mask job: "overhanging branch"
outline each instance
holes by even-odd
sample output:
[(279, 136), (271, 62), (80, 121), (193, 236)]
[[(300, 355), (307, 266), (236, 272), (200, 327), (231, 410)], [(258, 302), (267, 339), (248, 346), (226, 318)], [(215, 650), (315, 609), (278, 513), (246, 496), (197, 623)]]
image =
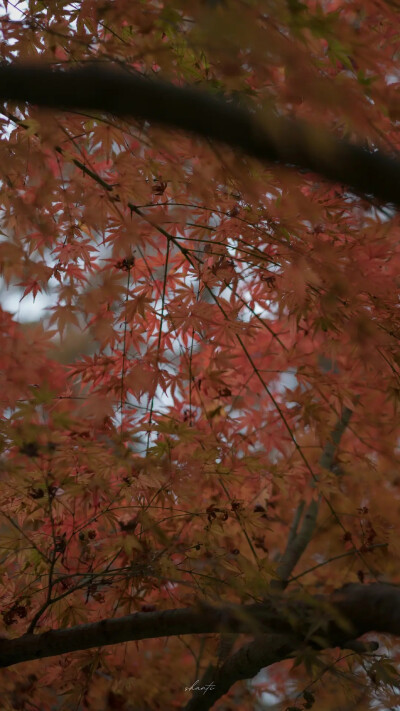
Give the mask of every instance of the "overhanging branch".
[[(296, 600), (293, 609), (299, 612), (295, 630), (285, 612), (285, 605), (290, 603), (290, 597), (278, 594), (262, 604), (243, 606), (233, 606), (217, 609), (207, 606), (197, 610), (185, 609), (168, 610), (150, 613), (138, 613), (119, 618), (113, 618), (65, 629), (48, 631), (42, 634), (28, 634), (13, 640), (0, 640), (0, 667), (5, 667), (28, 660), (43, 658), (86, 649), (129, 641), (189, 634), (202, 634), (225, 631), (243, 633), (254, 635), (267, 633), (287, 635), (287, 642), (282, 643), (281, 649), (285, 649), (285, 657), (289, 653), (287, 646), (295, 633), (296, 638), (301, 638), (303, 620), (307, 619), (307, 607), (303, 605), (301, 611)], [(331, 624), (326, 633), (327, 646), (344, 646), (349, 637), (356, 638), (365, 633), (373, 631), (400, 635), (400, 588), (387, 584), (376, 583), (369, 585), (353, 584), (336, 591), (332, 597), (318, 600), (320, 604), (329, 603), (334, 611)], [(339, 616), (349, 622), (348, 629), (339, 624)], [(311, 617), (315, 612), (315, 602), (309, 609)], [(304, 627), (304, 635), (309, 631)]]
[(272, 111), (266, 111), (259, 115), (252, 114), (249, 110), (205, 92), (189, 87), (181, 87), (114, 69), (89, 63), (78, 68), (66, 71), (45, 66), (17, 64), (0, 67), (0, 101), (28, 102), (38, 106), (64, 110), (82, 109), (109, 113), (120, 116), (129, 116), (193, 133), (205, 138), (225, 143), (263, 161), (304, 169), (317, 173), (334, 182), (343, 183), (356, 192), (400, 206), (400, 162), (378, 151), (372, 152), (353, 144), (335, 139), (327, 132), (302, 122), (279, 117)]
[(217, 632), (223, 630), (238, 632), (256, 633), (260, 626), (267, 629), (273, 622), (275, 616), (273, 610), (265, 605), (237, 606), (214, 608), (207, 605), (197, 609), (178, 609), (144, 613), (136, 613), (124, 617), (105, 619), (98, 622), (81, 625), (70, 628), (50, 631), (40, 634), (26, 634), (16, 639), (0, 641), (0, 668), (24, 661), (62, 654), (74, 651), (87, 649), (130, 641), (189, 634), (200, 634)]

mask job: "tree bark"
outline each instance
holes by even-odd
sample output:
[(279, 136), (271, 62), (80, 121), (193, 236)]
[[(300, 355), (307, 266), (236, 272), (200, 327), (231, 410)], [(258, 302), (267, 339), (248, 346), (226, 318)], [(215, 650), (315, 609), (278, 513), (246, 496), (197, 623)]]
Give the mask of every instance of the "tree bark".
[[(300, 642), (308, 633), (307, 624), (315, 615), (315, 601), (308, 607), (291, 596), (273, 593), (267, 601), (261, 604), (214, 608), (206, 604), (197, 609), (178, 609), (147, 613), (137, 613), (120, 618), (113, 618), (65, 629), (53, 630), (40, 634), (27, 634), (15, 639), (0, 641), (0, 667), (7, 667), (24, 661), (54, 656), (70, 652), (129, 641), (180, 635), (225, 632), (243, 633), (255, 636), (260, 634), (287, 635), (284, 644), (280, 638), (279, 647), (285, 650), (284, 659), (288, 654), (288, 647), (295, 652), (294, 636)], [(400, 588), (384, 583), (375, 583), (370, 585), (350, 584), (337, 591), (329, 598), (319, 597), (317, 603), (324, 606), (331, 621), (325, 634), (326, 646), (345, 646), (346, 642), (372, 631), (400, 635)], [(291, 620), (296, 617), (296, 624), (289, 623), (289, 617), (286, 613), (287, 605), (291, 605)], [(261, 661), (260, 668), (266, 665)]]
[(41, 65), (18, 64), (0, 67), (0, 100), (32, 103), (38, 106), (64, 110), (82, 109), (132, 117), (193, 133), (205, 138), (222, 142), (260, 160), (316, 172), (331, 181), (342, 183), (368, 198), (372, 196), (400, 207), (400, 161), (379, 151), (371, 152), (360, 146), (336, 139), (324, 130), (300, 121), (287, 119), (270, 110), (258, 115), (234, 103), (188, 86), (182, 87), (116, 69), (100, 67), (92, 62), (75, 69), (67, 70), (54, 69)]

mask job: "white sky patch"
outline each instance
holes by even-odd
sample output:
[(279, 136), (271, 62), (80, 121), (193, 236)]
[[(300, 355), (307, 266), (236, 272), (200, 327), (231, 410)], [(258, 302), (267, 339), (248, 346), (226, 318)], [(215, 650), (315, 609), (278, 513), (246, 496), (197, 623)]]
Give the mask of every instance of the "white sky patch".
[(53, 300), (50, 295), (42, 293), (38, 293), (34, 301), (32, 294), (29, 294), (21, 300), (21, 296), (23, 292), (19, 287), (12, 287), (0, 295), (0, 301), (2, 308), (13, 315), (16, 321), (21, 322), (32, 322), (43, 318), (49, 315), (48, 308), (54, 304)]

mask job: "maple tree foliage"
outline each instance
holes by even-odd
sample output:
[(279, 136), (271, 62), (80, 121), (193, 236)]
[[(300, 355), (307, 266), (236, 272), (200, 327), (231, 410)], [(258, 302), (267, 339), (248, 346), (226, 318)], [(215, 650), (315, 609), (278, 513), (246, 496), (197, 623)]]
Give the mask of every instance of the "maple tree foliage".
[[(400, 421), (399, 222), (396, 177), (399, 109), (399, 3), (380, 0), (199, 1), (113, 0), (73, 2), (28, 0), (24, 3), (3, 2), (0, 80), (1, 275), (6, 288), (19, 286), (24, 302), (47, 294), (49, 307), (40, 321), (28, 326), (0, 307), (1, 447), (0, 470), (0, 685), (3, 709), (209, 709), (252, 709), (268, 690), (281, 708), (342, 708), (346, 700), (362, 708), (394, 706), (398, 692), (399, 642), (399, 617), (399, 447)], [(98, 75), (165, 81), (171, 88), (196, 89), (212, 113), (222, 99), (228, 116), (257, 116), (256, 139), (264, 121), (270, 126), (276, 160), (258, 160), (244, 138), (233, 141), (228, 119), (225, 134), (188, 115), (165, 121), (174, 111), (160, 102), (158, 114), (125, 115), (105, 95), (92, 110), (90, 81), (87, 107), (56, 99), (43, 85), (36, 105), (27, 93), (16, 100), (1, 78), (8, 67), (92, 68)], [(361, 154), (376, 167), (379, 178), (363, 173)], [(291, 138), (288, 128), (302, 125), (308, 130)], [(365, 632), (375, 632), (366, 644), (355, 639)], [(337, 146), (359, 146), (343, 156)]]

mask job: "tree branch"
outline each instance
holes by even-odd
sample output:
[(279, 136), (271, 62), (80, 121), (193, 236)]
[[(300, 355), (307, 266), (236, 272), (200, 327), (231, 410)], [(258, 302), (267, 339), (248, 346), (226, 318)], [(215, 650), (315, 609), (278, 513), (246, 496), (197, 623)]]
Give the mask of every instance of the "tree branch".
[(263, 668), (288, 657), (300, 642), (297, 638), (275, 633), (267, 635), (260, 635), (254, 641), (244, 645), (226, 661), (224, 665), (215, 673), (210, 690), (203, 694), (194, 693), (191, 699), (185, 707), (183, 711), (208, 711), (218, 699), (228, 692), (232, 685), (240, 680), (252, 678)]
[(267, 626), (274, 621), (274, 610), (266, 605), (236, 606), (226, 607), (217, 609), (203, 604), (199, 610), (189, 609), (178, 609), (144, 613), (137, 613), (119, 618), (113, 618), (65, 629), (47, 631), (41, 634), (26, 634), (16, 639), (0, 640), (0, 668), (24, 661), (58, 655), (73, 651), (137, 640), (179, 635), (210, 633), (221, 631), (257, 633), (260, 626)]
[[(306, 604), (288, 596), (273, 595), (263, 604), (215, 608), (205, 605), (198, 609), (179, 609), (148, 613), (137, 613), (120, 618), (112, 618), (67, 629), (53, 630), (40, 634), (27, 634), (15, 639), (0, 640), (0, 667), (5, 667), (28, 660), (43, 658), (86, 649), (129, 641), (189, 634), (207, 634), (225, 631), (258, 635), (266, 633), (284, 635), (288, 644), (295, 633), (296, 639), (306, 638), (309, 632), (307, 619), (314, 620), (316, 605), (329, 605), (332, 612), (331, 621), (324, 633), (327, 646), (345, 646), (346, 640), (353, 640), (365, 633), (373, 631), (400, 635), (400, 588), (386, 583), (375, 583), (370, 585), (350, 584), (337, 591), (329, 598), (321, 597), (311, 602), (309, 608)], [(286, 611), (291, 604), (290, 615)], [(285, 657), (289, 652), (285, 648)]]
[(263, 161), (282, 164), (315, 172), (334, 182), (342, 183), (357, 192), (400, 206), (400, 162), (379, 151), (371, 152), (360, 146), (336, 139), (327, 132), (302, 122), (281, 117), (271, 110), (258, 115), (234, 103), (190, 87), (181, 87), (158, 80), (152, 80), (115, 69), (101, 67), (91, 62), (78, 68), (70, 70), (53, 69), (43, 65), (14, 64), (0, 67), (0, 101), (28, 102), (40, 106), (63, 110), (82, 109), (109, 113), (120, 116), (127, 116), (194, 133), (202, 137), (225, 143)]
[[(317, 520), (320, 498), (313, 499), (308, 506), (299, 531), (297, 531), (299, 520), (304, 505), (301, 501), (296, 513), (289, 535), (287, 545), (277, 570), (277, 573), (280, 579), (272, 581), (271, 585), (271, 589), (284, 589), (288, 584), (290, 576), (292, 572), (313, 536)], [(321, 467), (330, 471), (334, 463), (334, 458), (344, 432), (348, 425), (352, 416), (352, 412), (349, 408), (345, 407), (332, 432), (329, 439), (326, 443), (319, 462)], [(356, 403), (360, 398), (357, 396)]]

